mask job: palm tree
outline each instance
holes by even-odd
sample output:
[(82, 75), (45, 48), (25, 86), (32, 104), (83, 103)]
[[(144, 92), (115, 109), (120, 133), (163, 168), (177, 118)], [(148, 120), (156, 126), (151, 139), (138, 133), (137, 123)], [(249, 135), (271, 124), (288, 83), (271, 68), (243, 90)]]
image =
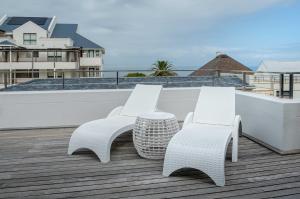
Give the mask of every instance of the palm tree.
[(177, 74), (173, 71), (172, 70), (173, 65), (169, 62), (165, 60), (157, 60), (153, 65), (152, 71), (153, 70), (154, 72), (150, 75), (157, 76), (176, 76)]

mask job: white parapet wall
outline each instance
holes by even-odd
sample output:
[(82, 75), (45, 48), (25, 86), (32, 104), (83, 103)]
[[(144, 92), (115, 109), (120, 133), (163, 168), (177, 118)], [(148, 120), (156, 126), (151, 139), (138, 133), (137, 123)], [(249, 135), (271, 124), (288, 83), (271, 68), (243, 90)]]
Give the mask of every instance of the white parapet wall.
[[(107, 89), (105, 90), (88, 90), (66, 91), (37, 91), (15, 92), (0, 92), (0, 129), (36, 128), (59, 127), (77, 126), (85, 122), (105, 117), (115, 107), (124, 104), (132, 89)], [(197, 88), (170, 88), (162, 90), (158, 105), (158, 109), (165, 111), (174, 113), (179, 120), (183, 120), (188, 111), (192, 111), (196, 102), (197, 97), (201, 89)]]
[[(105, 117), (114, 107), (124, 104), (131, 91), (130, 89), (108, 89), (106, 90), (90, 90), (68, 91), (41, 91), (19, 92), (0, 92), (0, 129), (48, 128), (77, 126), (85, 122)], [(236, 99), (236, 112), (241, 115), (243, 124), (243, 132), (249, 137), (258, 141), (276, 151), (281, 153), (300, 152), (300, 100), (294, 100), (282, 99), (253, 93), (249, 93), (238, 91)], [(200, 88), (167, 88), (162, 91), (158, 104), (158, 110), (174, 113), (178, 120), (184, 120), (185, 115), (194, 109), (200, 90)]]
[(236, 112), (242, 116), (243, 130), (245, 135), (259, 142), (280, 153), (293, 153), (300, 152), (300, 99), (296, 99), (292, 100), (288, 99), (283, 99), (271, 96), (267, 96), (253, 93), (237, 92), (236, 105)]

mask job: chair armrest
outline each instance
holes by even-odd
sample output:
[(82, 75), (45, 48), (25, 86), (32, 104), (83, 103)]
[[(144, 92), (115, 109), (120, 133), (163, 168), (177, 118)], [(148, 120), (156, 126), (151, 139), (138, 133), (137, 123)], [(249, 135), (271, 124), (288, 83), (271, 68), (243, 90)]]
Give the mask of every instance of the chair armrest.
[(240, 115), (236, 115), (235, 118), (234, 122), (233, 127), (232, 137), (239, 137), (239, 128), (241, 121), (241, 116)]
[(238, 158), (238, 146), (239, 130), (239, 126), (241, 122), (241, 118), (238, 114), (235, 118), (233, 126), (232, 135), (233, 142), (232, 145), (232, 162), (237, 162)]
[(193, 114), (193, 112), (189, 112), (185, 118), (182, 128), (182, 129), (192, 122), (194, 112)]
[(113, 117), (119, 115), (121, 112), (123, 108), (123, 106), (119, 106), (115, 108), (108, 114), (107, 118)]

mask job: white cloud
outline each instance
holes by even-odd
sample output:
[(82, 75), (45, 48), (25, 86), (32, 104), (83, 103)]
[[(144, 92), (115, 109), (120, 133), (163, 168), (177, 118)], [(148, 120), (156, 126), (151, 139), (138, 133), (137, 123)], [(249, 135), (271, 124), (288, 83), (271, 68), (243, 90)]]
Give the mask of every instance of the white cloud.
[[(65, 22), (78, 23), (80, 32), (84, 35), (102, 45), (106, 48), (105, 64), (112, 66), (114, 65), (123, 66), (149, 66), (155, 59), (160, 58), (172, 59), (175, 64), (186, 65), (190, 65), (203, 62), (205, 58), (213, 56), (216, 51), (234, 51), (235, 47), (219, 47), (207, 43), (207, 36), (212, 28), (232, 17), (250, 14), (280, 3), (286, 3), (286, 0), (186, 0), (88, 0), (83, 1), (79, 0), (27, 0), (21, 1), (12, 0), (1, 2), (0, 13), (6, 13), (10, 15), (57, 16), (59, 21)], [(14, 6), (18, 3), (18, 7)]]

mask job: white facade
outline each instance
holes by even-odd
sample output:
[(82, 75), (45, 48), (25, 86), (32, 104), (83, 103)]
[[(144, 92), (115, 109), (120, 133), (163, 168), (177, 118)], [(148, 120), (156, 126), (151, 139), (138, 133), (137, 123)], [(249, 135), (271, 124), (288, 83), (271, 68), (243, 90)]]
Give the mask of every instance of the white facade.
[[(36, 48), (41, 48), (43, 44), (40, 42), (42, 41), (41, 38), (46, 38), (48, 37), (47, 30), (44, 29), (34, 23), (30, 21), (13, 30), (13, 39), (16, 44), (16, 45), (31, 49), (31, 48), (35, 49)], [(36, 35), (37, 40), (36, 45), (26, 45), (23, 43), (23, 39), (24, 33), (35, 33)]]

